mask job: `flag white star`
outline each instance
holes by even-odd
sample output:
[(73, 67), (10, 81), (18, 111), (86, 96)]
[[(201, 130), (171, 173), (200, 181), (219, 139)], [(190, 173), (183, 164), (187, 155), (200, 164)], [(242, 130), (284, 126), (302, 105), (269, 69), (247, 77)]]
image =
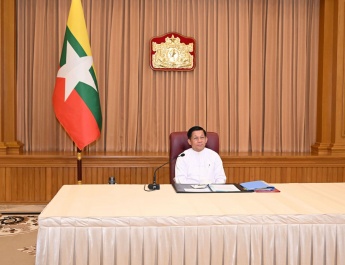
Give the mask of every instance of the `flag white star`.
[(92, 56), (88, 56), (80, 57), (75, 51), (67, 40), (66, 63), (66, 64), (61, 67), (57, 73), (57, 77), (65, 78), (65, 102), (69, 96), (78, 83), (82, 82), (92, 87), (97, 91), (95, 83), (89, 70), (92, 66), (93, 62)]

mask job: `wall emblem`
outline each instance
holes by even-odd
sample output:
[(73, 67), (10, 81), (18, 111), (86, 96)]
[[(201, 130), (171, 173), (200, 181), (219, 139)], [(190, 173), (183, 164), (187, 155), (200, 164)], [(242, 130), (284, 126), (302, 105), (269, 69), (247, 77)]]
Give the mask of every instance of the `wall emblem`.
[(160, 37), (155, 37), (151, 39), (150, 47), (150, 65), (153, 70), (172, 71), (192, 71), (195, 67), (195, 40), (192, 38), (186, 37), (174, 32), (170, 32)]

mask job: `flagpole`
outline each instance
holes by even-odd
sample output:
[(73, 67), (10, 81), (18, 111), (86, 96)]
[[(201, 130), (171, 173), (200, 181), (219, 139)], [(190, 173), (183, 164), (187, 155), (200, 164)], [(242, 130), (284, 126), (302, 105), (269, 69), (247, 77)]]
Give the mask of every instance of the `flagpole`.
[(82, 149), (81, 151), (78, 147), (77, 150), (77, 176), (78, 184), (82, 184)]

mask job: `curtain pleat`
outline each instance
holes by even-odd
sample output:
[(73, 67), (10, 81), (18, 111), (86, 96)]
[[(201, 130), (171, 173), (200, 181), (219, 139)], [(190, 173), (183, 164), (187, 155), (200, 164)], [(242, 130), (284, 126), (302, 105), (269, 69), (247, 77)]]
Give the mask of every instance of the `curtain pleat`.
[[(82, 0), (99, 87), (103, 119), (102, 137), (87, 147), (90, 151), (124, 151), (167, 152), (169, 147), (168, 137), (171, 132), (185, 130), (194, 125), (199, 125), (210, 131), (219, 132), (222, 152), (308, 152), (316, 137), (316, 106), (317, 84), (319, 6), (319, 0), (262, 1), (258, 0), (243, 1), (233, 0), (129, 0)], [(24, 143), (24, 151), (70, 151), (76, 148), (67, 134), (55, 117), (52, 107), (52, 97), (71, 0), (48, 1), (44, 0), (17, 0), (17, 68), (17, 128), (18, 140)], [(163, 35), (169, 32), (175, 32), (195, 39), (196, 68), (186, 72), (166, 71), (155, 71), (150, 68), (150, 40), (154, 37)]]

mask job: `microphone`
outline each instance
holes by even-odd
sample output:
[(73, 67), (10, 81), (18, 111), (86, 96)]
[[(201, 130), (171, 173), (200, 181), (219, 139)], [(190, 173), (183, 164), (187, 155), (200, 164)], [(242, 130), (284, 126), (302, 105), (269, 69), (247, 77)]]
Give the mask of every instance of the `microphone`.
[[(158, 190), (160, 189), (160, 185), (156, 183), (156, 172), (161, 168), (170, 162), (170, 161), (168, 161), (157, 168), (155, 169), (153, 177), (153, 183), (148, 185), (148, 189), (151, 190)], [(185, 155), (186, 154), (182, 153), (175, 158), (171, 160), (171, 161), (175, 160), (179, 157), (184, 157)]]

